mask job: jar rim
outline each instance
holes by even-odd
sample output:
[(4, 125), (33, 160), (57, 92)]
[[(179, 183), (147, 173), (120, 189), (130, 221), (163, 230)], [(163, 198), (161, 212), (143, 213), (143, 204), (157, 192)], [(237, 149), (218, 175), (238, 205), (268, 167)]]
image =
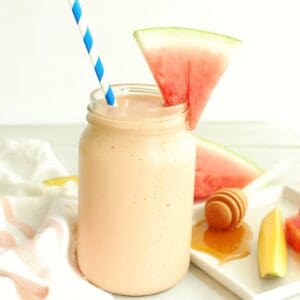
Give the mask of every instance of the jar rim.
[[(137, 109), (131, 107), (130, 112), (131, 116), (130, 120), (134, 121), (143, 119), (144, 121), (149, 120), (153, 120), (162, 121), (166, 119), (169, 119), (179, 114), (185, 114), (189, 108), (185, 102), (180, 104), (172, 106), (159, 106), (143, 108), (143, 110), (137, 108)], [(90, 96), (90, 103), (87, 109), (98, 117), (112, 120), (118, 118), (126, 109), (126, 107), (114, 106), (107, 105), (102, 90), (99, 88), (93, 90)], [(127, 83), (123, 84), (116, 84), (111, 86), (114, 92), (116, 97), (120, 96), (133, 95), (141, 95), (157, 97), (162, 103), (162, 96), (157, 86), (152, 84)]]

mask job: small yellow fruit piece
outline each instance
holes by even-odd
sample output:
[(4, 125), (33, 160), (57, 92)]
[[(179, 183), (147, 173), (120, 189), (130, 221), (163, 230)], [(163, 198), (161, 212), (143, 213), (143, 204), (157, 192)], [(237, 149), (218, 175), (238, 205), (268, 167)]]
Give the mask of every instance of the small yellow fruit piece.
[(275, 208), (265, 216), (261, 223), (259, 235), (258, 240), (258, 258), (259, 268), (260, 274), (262, 278), (272, 278), (285, 277), (287, 270), (287, 248), (283, 225), (282, 218), (281, 210), (279, 208)]
[(49, 179), (44, 181), (43, 183), (48, 186), (60, 186), (64, 185), (67, 181), (71, 181), (78, 182), (78, 177), (76, 176), (67, 176), (65, 177), (58, 177)]

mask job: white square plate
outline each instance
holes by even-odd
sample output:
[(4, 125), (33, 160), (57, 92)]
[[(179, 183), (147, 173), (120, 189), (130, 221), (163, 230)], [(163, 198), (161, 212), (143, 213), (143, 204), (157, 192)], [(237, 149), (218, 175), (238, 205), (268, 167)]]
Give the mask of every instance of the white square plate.
[[(222, 265), (219, 264), (218, 260), (211, 256), (202, 252), (191, 249), (191, 261), (200, 268), (233, 292), (234, 293), (244, 299), (283, 299), (294, 295), (300, 293), (300, 255), (290, 249), (288, 251), (288, 271), (286, 277), (282, 279), (262, 279), (259, 274), (257, 259), (257, 242), (260, 224), (263, 217), (276, 206), (282, 209), (283, 220), (288, 217), (297, 214), (300, 207), (300, 192), (288, 186), (273, 186), (257, 192), (249, 198), (249, 207), (244, 221), (250, 226), (253, 236), (250, 255), (244, 258), (228, 262)], [(200, 204), (194, 206), (194, 224), (201, 218), (203, 218), (204, 212), (204, 204)]]

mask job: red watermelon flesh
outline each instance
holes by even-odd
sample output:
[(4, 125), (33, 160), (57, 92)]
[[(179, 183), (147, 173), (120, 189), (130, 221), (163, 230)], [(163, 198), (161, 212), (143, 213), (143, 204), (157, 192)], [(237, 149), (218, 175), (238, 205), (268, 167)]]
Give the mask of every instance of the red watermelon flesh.
[(202, 112), (208, 100), (211, 93), (227, 66), (233, 51), (241, 41), (226, 36), (208, 32), (191, 29), (177, 28), (171, 28), (159, 28), (145, 29), (136, 31), (134, 35), (141, 49), (164, 98), (165, 104), (169, 106), (187, 102), (189, 107), (189, 124), (192, 129), (196, 126)]
[(223, 146), (215, 144), (205, 139), (197, 137), (196, 139), (197, 149), (196, 171), (195, 180), (195, 192), (194, 197), (195, 201), (207, 199), (211, 194), (222, 188), (234, 187), (235, 188), (243, 188), (264, 172), (252, 162)]

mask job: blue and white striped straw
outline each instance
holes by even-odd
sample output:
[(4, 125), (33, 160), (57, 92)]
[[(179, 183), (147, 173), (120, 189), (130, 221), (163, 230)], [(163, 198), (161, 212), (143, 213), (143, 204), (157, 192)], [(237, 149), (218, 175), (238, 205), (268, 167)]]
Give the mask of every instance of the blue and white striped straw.
[(104, 68), (95, 46), (95, 43), (90, 31), (89, 26), (88, 28), (79, 0), (69, 0), (72, 10), (75, 19), (81, 34), (88, 53), (92, 63), (95, 71), (102, 90), (106, 98), (107, 104), (117, 106), (117, 102), (116, 101), (110, 85), (107, 80), (105, 74)]

